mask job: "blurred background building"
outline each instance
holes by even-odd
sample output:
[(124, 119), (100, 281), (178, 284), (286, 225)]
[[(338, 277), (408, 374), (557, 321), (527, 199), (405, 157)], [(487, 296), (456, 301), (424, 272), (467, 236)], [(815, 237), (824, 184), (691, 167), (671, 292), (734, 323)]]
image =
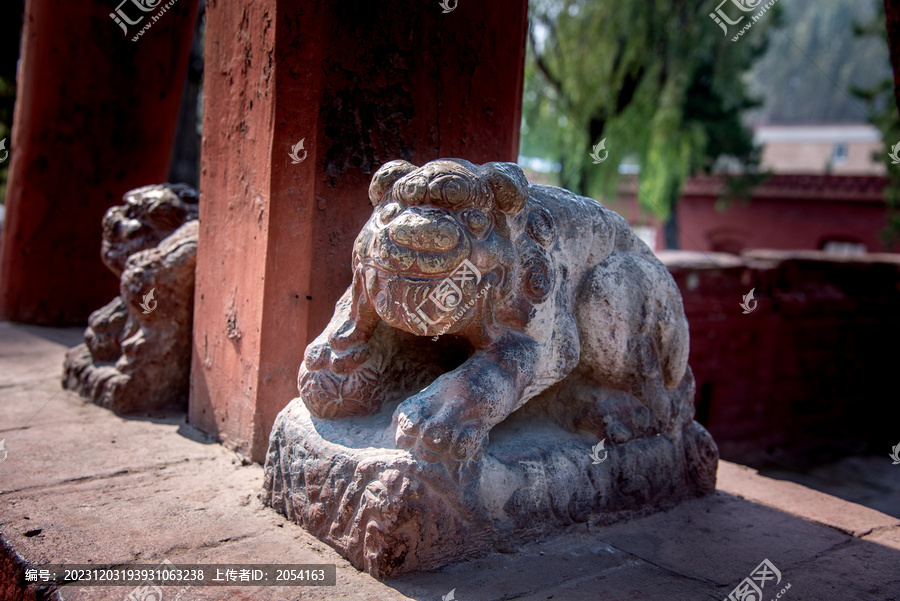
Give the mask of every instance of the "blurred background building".
[(884, 161), (878, 155), (885, 150), (881, 133), (874, 125), (863, 123), (806, 123), (802, 124), (767, 125), (761, 124), (754, 127), (754, 141), (762, 150), (761, 166), (766, 172), (791, 174), (872, 175), (883, 176), (886, 172)]

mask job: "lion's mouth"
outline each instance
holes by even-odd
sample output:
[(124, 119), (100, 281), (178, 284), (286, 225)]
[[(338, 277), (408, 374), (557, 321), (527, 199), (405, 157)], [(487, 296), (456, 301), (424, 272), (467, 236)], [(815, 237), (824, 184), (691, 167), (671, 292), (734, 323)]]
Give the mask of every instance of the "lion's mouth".
[(418, 335), (439, 335), (446, 332), (467, 313), (474, 304), (483, 275), (470, 261), (466, 260), (453, 270), (441, 276), (426, 277), (386, 272), (373, 264), (364, 264), (362, 268), (365, 274), (366, 288), (376, 311), (383, 320), (393, 326)]

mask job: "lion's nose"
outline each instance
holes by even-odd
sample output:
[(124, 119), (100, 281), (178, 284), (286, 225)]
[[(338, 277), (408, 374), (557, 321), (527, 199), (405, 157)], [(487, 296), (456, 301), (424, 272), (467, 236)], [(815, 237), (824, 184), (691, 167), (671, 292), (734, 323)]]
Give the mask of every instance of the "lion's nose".
[(448, 217), (424, 215), (410, 211), (409, 210), (389, 224), (389, 236), (396, 243), (416, 250), (437, 252), (450, 250), (456, 247), (460, 239), (460, 230)]

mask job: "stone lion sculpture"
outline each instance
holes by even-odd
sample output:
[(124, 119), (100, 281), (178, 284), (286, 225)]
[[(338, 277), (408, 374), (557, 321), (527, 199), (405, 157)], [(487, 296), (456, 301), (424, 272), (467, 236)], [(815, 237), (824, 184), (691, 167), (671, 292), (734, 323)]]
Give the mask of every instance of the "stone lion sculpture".
[(428, 461), (468, 461), (482, 456), (492, 428), (540, 394), (537, 407), (568, 428), (585, 430), (618, 443), (680, 428), (693, 417), (693, 382), (688, 365), (688, 328), (679, 291), (666, 268), (621, 217), (593, 201), (559, 188), (529, 184), (518, 166), (508, 163), (473, 164), (460, 159), (436, 160), (418, 168), (404, 160), (387, 163), (374, 174), (368, 193), (375, 210), (355, 241), (352, 263), (353, 280), (325, 331), (307, 348), (299, 374), (300, 395), (314, 418), (336, 418), (373, 414), (386, 402), (406, 397), (393, 412), (395, 444)]
[(417, 167), (405, 161), (388, 162), (375, 173), (368, 192), (374, 211), (355, 241), (352, 259), (353, 279), (325, 330), (306, 349), (298, 377), (299, 395), (279, 413), (270, 436), (263, 501), (337, 549), (358, 568), (380, 577), (433, 568), (490, 551), (512, 549), (522, 542), (583, 522), (598, 526), (671, 507), (682, 500), (714, 491), (718, 451), (709, 433), (693, 420), (694, 381), (688, 364), (688, 329), (679, 292), (670, 273), (621, 218), (596, 202), (558, 188), (529, 184), (518, 167), (507, 163), (476, 164), (448, 158)]
[(104, 217), (101, 256), (106, 266), (120, 278), (120, 295), (90, 315), (84, 337), (85, 343), (69, 350), (66, 356), (63, 385), (116, 412), (127, 413), (161, 408), (173, 403), (186, 401), (188, 392), (195, 265), (198, 227), (198, 193), (184, 184), (147, 185), (130, 191), (123, 196), (124, 204), (110, 208)]

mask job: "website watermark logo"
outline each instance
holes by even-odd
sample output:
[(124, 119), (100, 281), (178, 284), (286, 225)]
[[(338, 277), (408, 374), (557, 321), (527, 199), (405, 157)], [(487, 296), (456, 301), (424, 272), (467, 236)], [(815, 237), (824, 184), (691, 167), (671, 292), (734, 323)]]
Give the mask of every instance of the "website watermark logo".
[[(436, 287), (415, 309), (415, 314), (406, 311), (409, 316), (427, 333), (429, 324), (436, 325), (446, 320), (451, 312), (455, 312), (439, 333), (431, 339), (435, 341), (463, 316), (467, 310), (474, 306), (476, 300), (487, 294), (491, 287), (489, 283), (481, 289), (474, 298), (463, 304), (463, 287), (474, 279), (473, 286), (477, 287), (481, 283), (482, 275), (478, 268), (466, 258), (452, 273), (441, 281)], [(430, 302), (432, 308), (436, 308), (439, 316), (435, 319), (431, 318), (425, 308)]]
[(458, 0), (455, 0), (451, 8), (449, 4), (449, 0), (442, 0), (439, 4), (443, 9), (443, 14), (449, 13), (456, 9), (458, 5)]
[[(900, 442), (894, 447), (892, 449), (892, 454), (888, 455), (893, 459), (892, 465), (896, 465), (900, 464)], [(0, 441), (0, 449), (2, 449), (2, 441)]]
[[(115, 10), (115, 12), (109, 15), (122, 29), (124, 34), (128, 36), (128, 30), (127, 25), (138, 25), (146, 16), (139, 13), (147, 13), (155, 9), (162, 0), (123, 0)], [(122, 8), (126, 3), (134, 6), (127, 11)], [(137, 19), (133, 20), (129, 18), (128, 11), (133, 15), (139, 15)]]
[[(151, 571), (151, 579), (146, 580), (132, 590), (124, 601), (163, 601), (163, 592), (159, 585), (154, 584), (153, 578), (155, 571)], [(159, 564), (158, 568), (173, 568), (174, 564), (166, 558)]]
[(9, 153), (5, 148), (7, 138), (2, 139), (4, 140), (0, 140), (0, 151), (4, 151), (2, 153), (2, 157), (0, 157), (0, 163), (4, 162), (8, 156), (10, 154)]
[(133, 590), (125, 599), (125, 601), (163, 601), (163, 595), (161, 587), (153, 584), (148, 584), (146, 585), (140, 585)]
[[(762, 590), (770, 580), (775, 580), (774, 585), (779, 585), (782, 579), (782, 573), (766, 558), (757, 568), (734, 589), (724, 601), (762, 601)], [(787, 583), (773, 599), (780, 599), (787, 590), (791, 588), (791, 584)]]
[[(590, 456), (594, 465), (599, 464), (605, 461), (608, 457), (608, 451), (604, 449), (605, 443), (605, 438), (592, 448), (592, 451)], [(602, 451), (603, 453), (602, 459), (598, 454)]]
[(175, 4), (178, 0), (169, 0), (166, 4), (162, 5), (163, 0), (123, 0), (117, 7), (114, 13), (110, 13), (110, 17), (121, 27), (125, 36), (129, 34), (128, 27), (140, 24), (146, 17), (149, 12), (159, 9), (155, 15), (150, 16), (150, 20), (132, 37), (131, 41), (135, 42), (148, 30)]
[[(758, 302), (754, 299), (753, 295), (755, 288), (752, 288), (750, 292), (742, 297), (743, 301), (740, 305), (741, 308), (744, 309), (743, 314), (748, 314), (754, 310), (757, 306)], [(752, 307), (750, 304), (752, 301)]]
[(456, 601), (455, 595), (455, 588), (445, 595), (442, 596), (442, 601)]
[(466, 311), (474, 306), (478, 299), (486, 295), (491, 288), (491, 284), (489, 282), (480, 290), (476, 296), (464, 305), (458, 308), (457, 313), (449, 320), (438, 334), (432, 338), (432, 341), (437, 341), (441, 335), (445, 334), (449, 329), (454, 324), (465, 315)]
[[(7, 439), (3, 438), (5, 439), (0, 440), (0, 463), (1, 463), (6, 459), (8, 455), (8, 450), (4, 449), (5, 441)], [(897, 446), (900, 447), (900, 445)]]
[[(154, 295), (155, 287), (149, 293), (143, 296), (143, 302), (139, 305), (143, 310), (143, 314), (148, 314), (157, 308), (158, 303), (154, 299)], [(152, 307), (150, 304), (152, 301)]]
[[(292, 160), (292, 164), (298, 164), (302, 162), (307, 156), (308, 152), (304, 148), (304, 144), (305, 138), (302, 138), (297, 144), (292, 147), (291, 153), (288, 154)], [(303, 149), (303, 153), (302, 157), (298, 155), (298, 152)]]
[[(605, 147), (606, 138), (603, 138), (598, 144), (593, 147), (593, 152), (588, 155), (593, 159), (593, 164), (599, 164), (606, 160), (609, 154)], [(604, 151), (602, 158), (599, 155), (600, 150)]]
[[(891, 149), (891, 152), (887, 154), (892, 160), (892, 164), (900, 164), (900, 156), (897, 154), (900, 153), (900, 142), (896, 143)], [(2, 148), (2, 145), (0, 145), (0, 148)], [(0, 159), (0, 162), (2, 162), (2, 159)]]
[(726, 38), (729, 34), (728, 26), (735, 26), (744, 21), (745, 16), (741, 15), (737, 19), (733, 20), (725, 13), (722, 6), (730, 2), (742, 12), (747, 13), (759, 9), (755, 15), (750, 16), (751, 21), (747, 21), (732, 39), (731, 41), (735, 42), (761, 18), (779, 0), (770, 0), (764, 5), (760, 6), (764, 0), (722, 0), (714, 12), (709, 14), (713, 21), (721, 27)]
[[(163, 601), (163, 592), (160, 586), (156, 585), (152, 577), (170, 578), (181, 571), (175, 569), (175, 564), (165, 558), (155, 570), (151, 572), (151, 579), (143, 582), (129, 593), (124, 601)], [(182, 597), (193, 585), (185, 585), (174, 597), (173, 601), (180, 601)]]

